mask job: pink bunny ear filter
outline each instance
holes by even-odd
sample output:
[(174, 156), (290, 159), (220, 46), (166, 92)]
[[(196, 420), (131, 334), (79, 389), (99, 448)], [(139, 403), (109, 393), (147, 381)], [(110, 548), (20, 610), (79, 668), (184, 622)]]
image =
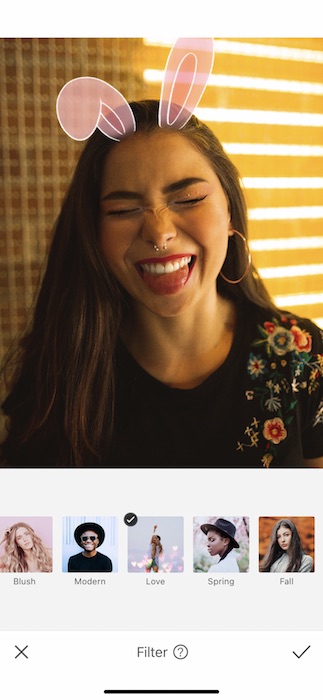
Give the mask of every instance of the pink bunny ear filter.
[(81, 141), (90, 137), (97, 127), (111, 139), (119, 142), (122, 137), (135, 131), (136, 127), (134, 116), (128, 103), (119, 91), (106, 82), (94, 77), (79, 77), (67, 82), (58, 95), (56, 107), (58, 120), (65, 133), (75, 140)]
[(202, 96), (212, 69), (214, 57), (214, 43), (212, 38), (183, 38), (177, 40), (170, 53), (166, 64), (161, 93), (159, 112), (159, 126), (163, 127), (167, 126), (180, 129), (187, 123)]
[[(65, 84), (58, 96), (56, 106), (58, 120), (65, 133), (75, 140), (81, 141), (90, 137), (97, 128), (110, 139), (118, 141), (136, 130), (136, 122), (132, 111), (127, 101), (119, 91), (107, 82), (94, 77), (78, 77)], [(180, 129), (186, 124), (198, 103), (205, 89), (213, 65), (214, 47), (213, 38), (184, 38), (176, 41), (168, 57), (161, 92), (158, 122), (159, 126)]]

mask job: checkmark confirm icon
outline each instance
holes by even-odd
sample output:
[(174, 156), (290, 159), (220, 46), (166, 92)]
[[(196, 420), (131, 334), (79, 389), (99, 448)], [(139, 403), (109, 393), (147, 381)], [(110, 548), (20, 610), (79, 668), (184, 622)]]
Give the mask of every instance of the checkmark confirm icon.
[(294, 650), (293, 653), (298, 659), (302, 657), (310, 647), (310, 645), (298, 655)]
[(128, 512), (124, 517), (124, 522), (129, 528), (137, 524), (138, 518), (136, 514), (132, 512)]

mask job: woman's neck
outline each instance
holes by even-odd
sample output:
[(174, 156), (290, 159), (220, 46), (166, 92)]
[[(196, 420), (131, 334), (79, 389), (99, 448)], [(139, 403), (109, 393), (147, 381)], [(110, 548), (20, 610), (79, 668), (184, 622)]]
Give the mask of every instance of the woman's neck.
[(232, 346), (236, 320), (236, 311), (233, 303), (215, 295), (207, 305), (200, 305), (186, 313), (172, 317), (164, 317), (151, 313), (147, 308), (138, 306), (133, 309), (133, 314), (124, 325), (122, 339), (132, 356), (147, 372), (163, 383), (176, 388), (192, 388), (198, 385), (224, 362)]

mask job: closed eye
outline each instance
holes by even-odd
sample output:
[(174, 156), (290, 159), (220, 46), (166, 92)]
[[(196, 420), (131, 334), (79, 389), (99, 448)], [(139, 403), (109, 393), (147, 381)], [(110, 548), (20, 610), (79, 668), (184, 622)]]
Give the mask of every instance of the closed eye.
[[(131, 207), (133, 208), (114, 209), (106, 212), (105, 215), (109, 217), (120, 218), (131, 216), (135, 215), (140, 214), (146, 211), (150, 211), (150, 207)], [(187, 207), (192, 207), (206, 199), (207, 195), (197, 198), (187, 198), (169, 203), (165, 208), (178, 207), (182, 208)]]
[(186, 198), (182, 200), (178, 200), (172, 203), (172, 205), (185, 206), (191, 206), (203, 201), (206, 197), (208, 195), (205, 195), (205, 196), (197, 198)]
[(118, 218), (125, 217), (139, 213), (143, 212), (143, 208), (139, 207), (134, 208), (117, 210), (113, 210), (106, 212), (106, 216), (114, 217)]

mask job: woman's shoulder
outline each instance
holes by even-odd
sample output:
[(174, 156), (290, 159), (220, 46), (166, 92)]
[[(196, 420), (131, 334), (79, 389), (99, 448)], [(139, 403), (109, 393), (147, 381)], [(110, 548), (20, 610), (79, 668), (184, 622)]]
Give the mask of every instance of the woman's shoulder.
[(302, 572), (309, 572), (313, 570), (313, 560), (312, 556), (309, 555), (304, 553), (302, 557), (301, 563), (299, 571)]
[[(248, 372), (252, 374), (253, 379), (256, 372), (257, 377), (264, 373), (268, 374), (269, 368), (283, 372), (287, 378), (291, 372), (293, 378), (304, 374), (309, 375), (316, 385), (323, 376), (323, 331), (310, 319), (301, 317), (291, 313), (279, 310), (270, 312), (263, 309), (254, 311), (250, 341), (250, 351)], [(262, 357), (262, 364), (259, 363)], [(306, 375), (306, 380), (310, 379)]]
[(310, 318), (303, 317), (288, 311), (277, 309), (269, 309), (261, 308), (253, 304), (250, 304), (244, 309), (250, 319), (255, 339), (259, 346), (268, 344), (271, 351), (280, 356), (292, 351), (316, 354), (323, 353), (323, 330), (318, 327)]
[(288, 565), (288, 556), (286, 552), (283, 552), (279, 557), (279, 558), (274, 561), (270, 568), (270, 572), (285, 572)]

